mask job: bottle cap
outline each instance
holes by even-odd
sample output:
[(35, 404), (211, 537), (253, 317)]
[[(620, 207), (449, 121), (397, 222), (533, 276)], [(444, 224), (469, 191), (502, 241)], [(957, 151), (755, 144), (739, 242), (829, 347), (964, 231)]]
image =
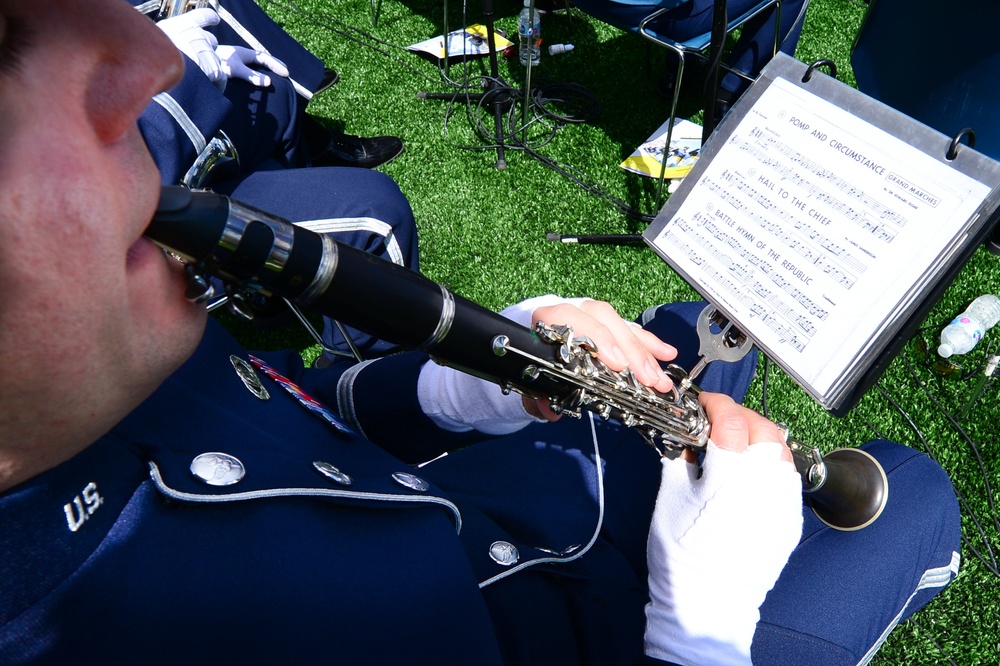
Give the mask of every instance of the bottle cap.
[(946, 343), (942, 343), (937, 350), (938, 355), (943, 358), (947, 358), (954, 354), (954, 350), (951, 344)]

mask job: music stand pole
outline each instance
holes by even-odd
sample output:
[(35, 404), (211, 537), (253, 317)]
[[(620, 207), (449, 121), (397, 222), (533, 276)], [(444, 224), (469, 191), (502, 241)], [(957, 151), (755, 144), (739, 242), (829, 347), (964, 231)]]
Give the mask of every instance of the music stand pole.
[(497, 140), (497, 157), (496, 168), (503, 171), (506, 167), (502, 115), (504, 106), (509, 104), (511, 100), (510, 87), (500, 81), (497, 54), (495, 40), (493, 12), (494, 14), (493, 0), (482, 0), (484, 19), (487, 31), (488, 56), (490, 63), (491, 78), (482, 99), (487, 102), (493, 112), (495, 124), (495, 133)]
[[(703, 145), (715, 129), (715, 115), (716, 97), (720, 79), (719, 74), (721, 55), (725, 42), (727, 30), (727, 0), (715, 0), (713, 8), (712, 32), (709, 49), (709, 58), (710, 66), (706, 83), (705, 118), (703, 125)], [(569, 234), (565, 235), (549, 232), (546, 240), (568, 244), (642, 245), (644, 242), (641, 234)]]
[[(512, 89), (500, 77), (495, 37), (493, 0), (481, 0), (485, 26), (487, 31), (487, 39), (490, 76), (485, 92), (468, 95), (468, 99), (481, 102), (492, 111), (494, 118), (495, 132), (497, 143), (497, 156), (496, 169), (501, 170), (506, 169), (505, 150), (503, 128), (503, 114), (510, 105), (513, 98)], [(422, 99), (453, 100), (457, 93), (440, 93), (418, 92), (417, 96)], [(448, 38), (447, 31), (444, 36), (446, 68), (448, 64), (447, 42)], [(444, 23), (447, 27), (447, 4), (445, 4), (445, 18)]]
[(728, 20), (727, 15), (727, 0), (715, 0), (713, 10), (712, 34), (710, 39), (709, 60), (710, 66), (705, 88), (706, 94), (703, 127), (703, 145), (715, 129), (716, 121), (715, 114), (720, 77), (719, 73), (722, 50), (725, 44)]
[(553, 232), (546, 232), (546, 240), (568, 244), (595, 244), (618, 245), (644, 245), (644, 240), (642, 234), (561, 234)]

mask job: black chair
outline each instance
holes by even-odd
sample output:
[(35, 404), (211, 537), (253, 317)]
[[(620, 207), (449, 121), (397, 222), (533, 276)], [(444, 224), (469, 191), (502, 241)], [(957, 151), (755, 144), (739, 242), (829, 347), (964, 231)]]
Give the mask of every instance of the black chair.
[[(970, 147), (996, 160), (1000, 160), (1000, 43), (993, 34), (994, 27), (1000, 23), (1000, 3), (995, 0), (955, 0), (953, 4), (941, 5), (919, 0), (872, 0), (853, 46), (851, 60), (859, 90), (951, 138), (969, 128), (975, 133), (969, 137)], [(992, 252), (1000, 255), (1000, 231), (998, 227), (987, 245)]]
[[(694, 35), (679, 35), (666, 33), (661, 26), (661, 20), (667, 12), (676, 11), (691, 0), (573, 0), (573, 4), (588, 14), (606, 23), (638, 35), (652, 43), (665, 48), (675, 55), (674, 87), (670, 104), (669, 122), (664, 145), (664, 155), (668, 155), (685, 69), (686, 57), (695, 57), (707, 62), (713, 46), (722, 46), (713, 42), (713, 29)], [(771, 58), (780, 47), (781, 0), (760, 0), (733, 17), (725, 17), (725, 38), (752, 19), (774, 8), (775, 36)], [(738, 71), (720, 62), (720, 66), (750, 82), (754, 80), (756, 73)], [(666, 161), (661, 164), (656, 206), (661, 204)], [(714, 113), (715, 108), (706, 108), (706, 117)], [(711, 97), (715, 100), (718, 91), (713, 89)], [(726, 2), (722, 0), (720, 5), (725, 13)]]

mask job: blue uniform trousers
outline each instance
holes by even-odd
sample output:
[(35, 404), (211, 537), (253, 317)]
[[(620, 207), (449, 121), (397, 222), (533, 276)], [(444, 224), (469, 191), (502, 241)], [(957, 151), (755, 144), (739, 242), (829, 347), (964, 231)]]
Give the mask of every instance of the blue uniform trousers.
[[(314, 167), (306, 169), (263, 171), (218, 184), (212, 189), (242, 202), (284, 218), (319, 233), (328, 234), (338, 241), (415, 270), (419, 268), (417, 232), (411, 208), (398, 186), (389, 176), (373, 170), (344, 167)], [(383, 354), (395, 346), (350, 326), (343, 329), (355, 347), (366, 357)], [(343, 354), (349, 353), (351, 349), (340, 330), (328, 316), (324, 321), (323, 342), (329, 348)]]
[[(211, 189), (325, 234), (329, 233), (339, 241), (415, 269), (419, 269), (416, 230), (411, 209), (399, 189), (388, 177), (358, 169), (334, 168), (276, 173), (282, 169), (307, 167), (309, 163), (301, 123), (311, 91), (320, 85), (324, 64), (305, 49), (250, 0), (222, 0), (218, 9), (222, 21), (211, 29), (221, 43), (266, 50), (288, 65), (290, 78), (272, 76), (272, 85), (262, 89), (240, 79), (229, 80), (223, 93), (187, 58), (184, 79), (170, 91), (157, 96), (140, 118), (138, 123), (160, 172), (163, 184), (178, 184), (209, 140), (221, 130), (230, 140), (239, 156), (239, 175), (211, 181)], [(343, 333), (364, 357), (385, 353), (392, 345), (350, 327), (343, 331), (329, 319), (324, 320), (323, 340), (326, 347), (342, 355), (352, 351)]]

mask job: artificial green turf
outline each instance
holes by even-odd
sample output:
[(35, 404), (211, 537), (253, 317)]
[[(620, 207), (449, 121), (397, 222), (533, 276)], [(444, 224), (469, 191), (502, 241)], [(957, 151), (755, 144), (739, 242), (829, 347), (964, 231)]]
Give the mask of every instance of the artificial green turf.
[[(435, 65), (405, 50), (405, 46), (442, 33), (442, 3), (430, 0), (377, 0), (378, 21), (373, 25), (371, 0), (261, 0), (264, 8), (324, 61), (341, 72), (341, 82), (309, 103), (309, 112), (342, 124), (348, 132), (361, 135), (395, 134), (407, 141), (405, 154), (381, 169), (396, 180), (413, 205), (420, 236), (422, 272), (462, 295), (494, 309), (539, 293), (585, 295), (610, 301), (628, 318), (652, 304), (697, 296), (646, 247), (570, 246), (545, 241), (545, 233), (620, 233), (641, 231), (645, 225), (519, 150), (507, 150), (507, 170), (495, 169), (496, 153), (476, 131), (464, 105), (417, 98), (417, 91), (448, 91)], [(770, 372), (765, 407), (770, 418), (789, 423), (796, 437), (825, 449), (857, 445), (878, 435), (924, 449), (908, 417), (919, 430), (965, 500), (963, 533), (973, 548), (963, 548), (963, 566), (957, 581), (891, 636), (874, 663), (1000, 663), (1000, 593), (997, 576), (977, 560), (973, 550), (987, 554), (1000, 545), (984, 479), (998, 486), (996, 443), (998, 387), (994, 386), (961, 424), (985, 458), (981, 469), (969, 444), (942, 411), (958, 411), (971, 394), (971, 382), (947, 382), (932, 374), (909, 349), (892, 362), (879, 384), (843, 419), (832, 418), (778, 370)], [(665, 60), (663, 51), (575, 11), (542, 17), (544, 44), (573, 43), (577, 50), (552, 58), (546, 53), (533, 75), (533, 84), (578, 83), (594, 94), (602, 109), (599, 116), (587, 122), (562, 126), (538, 152), (573, 169), (613, 198), (648, 214), (654, 206), (652, 183), (619, 169), (619, 163), (665, 119), (668, 108), (656, 91)], [(853, 84), (849, 48), (863, 16), (865, 5), (849, 0), (812, 0), (797, 55), (804, 63), (827, 57), (837, 62), (840, 80)], [(980, 293), (1000, 293), (1000, 259), (980, 249), (926, 320), (936, 330)], [(497, 27), (515, 35), (518, 1), (499, 0), (494, 8)], [(308, 360), (319, 352), (302, 334), (283, 330), (262, 344), (295, 344)], [(525, 72), (515, 59), (500, 61), (500, 76), (518, 87)], [(982, 362), (988, 345), (1000, 342), (1000, 329), (962, 360), (973, 366)], [(747, 403), (762, 410), (764, 387), (759, 375)], [(449, 27), (463, 24), (459, 3), (449, 5)], [(482, 21), (481, 3), (471, 3), (467, 23)], [(462, 76), (461, 65), (449, 73)], [(684, 107), (695, 114), (697, 103)]]

